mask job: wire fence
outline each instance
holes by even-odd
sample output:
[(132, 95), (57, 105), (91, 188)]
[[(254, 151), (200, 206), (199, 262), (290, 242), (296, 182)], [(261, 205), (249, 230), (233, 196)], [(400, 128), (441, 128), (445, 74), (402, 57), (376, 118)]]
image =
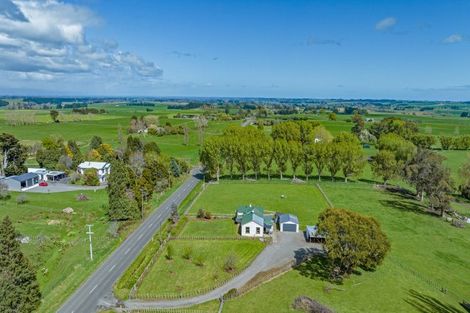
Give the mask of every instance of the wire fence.
[(161, 309), (155, 308), (145, 308), (141, 309), (128, 309), (122, 312), (143, 313), (216, 313), (216, 311), (198, 310), (194, 309), (182, 308), (159, 308)]
[(226, 300), (232, 299), (240, 296), (267, 282), (291, 270), (295, 264), (295, 261), (291, 261), (279, 267), (268, 270), (269, 271), (260, 272), (256, 275), (249, 281), (241, 287), (235, 290), (226, 293), (223, 298)]
[(316, 186), (326, 201), (329, 206), (329, 207), (333, 208), (334, 206), (330, 199), (328, 198), (327, 194), (326, 194), (318, 183), (316, 183)]
[(432, 279), (431, 279), (422, 273), (419, 272), (407, 265), (400, 262), (394, 258), (391, 258), (392, 263), (412, 275), (414, 278), (419, 280), (425, 283), (429, 286), (437, 291), (439, 291), (454, 298), (455, 300), (460, 301), (462, 300), (462, 297), (458, 295), (454, 292), (452, 291), (446, 286)]

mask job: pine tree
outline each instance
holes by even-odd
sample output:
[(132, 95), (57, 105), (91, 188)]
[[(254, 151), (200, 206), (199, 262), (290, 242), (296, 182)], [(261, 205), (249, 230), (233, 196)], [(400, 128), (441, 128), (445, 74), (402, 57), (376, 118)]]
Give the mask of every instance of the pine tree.
[(138, 218), (140, 214), (137, 205), (132, 188), (129, 170), (123, 162), (116, 160), (111, 164), (111, 172), (108, 178), (108, 189), (107, 187), (109, 202), (109, 209), (108, 213), (110, 220), (126, 220)]
[(9, 313), (27, 313), (35, 311), (38, 307), (41, 299), (41, 295), (37, 281), (35, 272), (28, 260), (20, 250), (20, 246), (16, 238), (17, 234), (9, 218), (5, 217), (0, 225), (0, 312)]

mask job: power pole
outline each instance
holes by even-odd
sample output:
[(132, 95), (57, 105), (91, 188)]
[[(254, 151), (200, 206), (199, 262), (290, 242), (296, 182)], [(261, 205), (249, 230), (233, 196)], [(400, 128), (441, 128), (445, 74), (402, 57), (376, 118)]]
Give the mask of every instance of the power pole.
[(90, 256), (90, 260), (93, 261), (93, 256), (92, 239), (92, 235), (94, 234), (91, 229), (91, 227), (94, 225), (89, 224), (85, 226), (89, 227), (88, 228), (88, 231), (89, 232), (85, 233), (89, 235), (89, 242)]

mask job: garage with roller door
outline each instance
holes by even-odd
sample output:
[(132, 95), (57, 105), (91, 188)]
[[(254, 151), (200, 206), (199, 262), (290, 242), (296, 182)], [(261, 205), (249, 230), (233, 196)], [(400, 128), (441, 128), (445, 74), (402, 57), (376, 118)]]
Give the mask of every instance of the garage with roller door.
[(297, 216), (290, 214), (277, 214), (277, 223), (280, 231), (283, 232), (299, 232), (299, 222)]

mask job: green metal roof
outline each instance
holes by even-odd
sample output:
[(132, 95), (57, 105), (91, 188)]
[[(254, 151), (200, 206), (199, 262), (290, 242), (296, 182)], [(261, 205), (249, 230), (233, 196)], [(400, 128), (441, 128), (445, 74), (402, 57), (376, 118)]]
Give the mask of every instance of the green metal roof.
[(257, 212), (250, 212), (248, 213), (243, 215), (242, 219), (241, 220), (241, 225), (243, 225), (250, 222), (254, 222), (262, 227), (264, 227), (264, 220), (262, 214), (261, 216), (257, 214), (255, 213)]
[(262, 207), (258, 207), (250, 205), (245, 205), (247, 206), (242, 206), (237, 209), (237, 213), (246, 214), (247, 214), (253, 211), (258, 215), (262, 217), (264, 213), (264, 209)]

